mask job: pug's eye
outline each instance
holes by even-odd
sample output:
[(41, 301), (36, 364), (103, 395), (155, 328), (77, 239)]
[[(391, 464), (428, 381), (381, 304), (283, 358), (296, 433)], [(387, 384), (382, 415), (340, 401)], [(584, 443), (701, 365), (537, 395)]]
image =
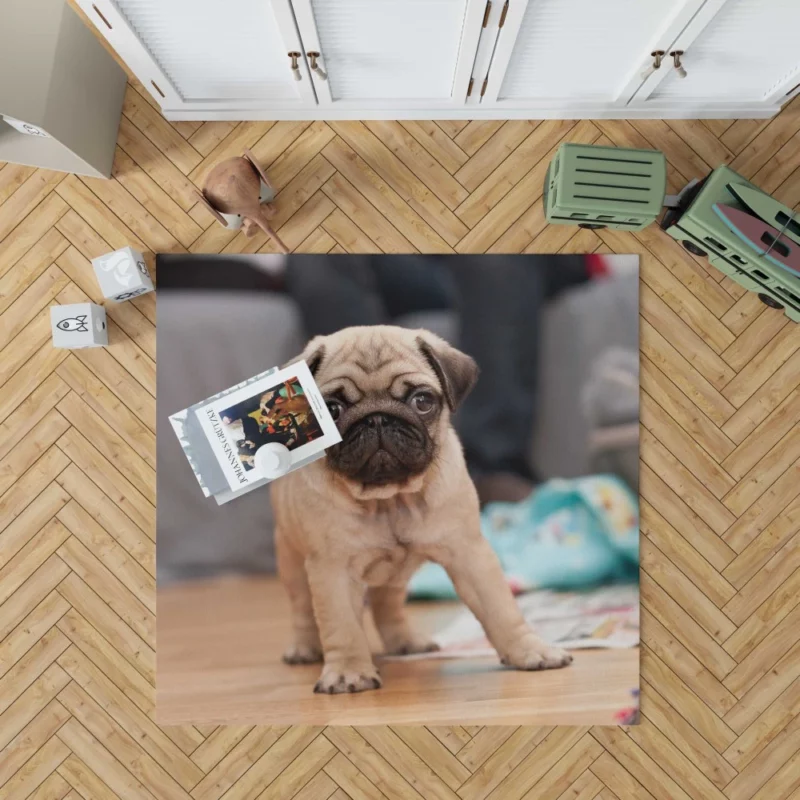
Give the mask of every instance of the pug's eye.
[(342, 404), (338, 401), (334, 400), (330, 400), (326, 402), (326, 404), (328, 409), (331, 416), (334, 421), (338, 420), (339, 417), (343, 408)]
[(431, 412), (435, 407), (435, 400), (432, 394), (428, 392), (420, 392), (413, 395), (411, 399), (412, 406), (419, 414), (423, 415)]

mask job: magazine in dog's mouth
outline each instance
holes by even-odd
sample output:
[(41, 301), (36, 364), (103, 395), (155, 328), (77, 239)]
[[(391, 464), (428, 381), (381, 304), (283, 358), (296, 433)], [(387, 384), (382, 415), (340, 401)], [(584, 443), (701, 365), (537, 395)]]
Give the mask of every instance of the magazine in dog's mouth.
[(263, 483), (265, 479), (256, 464), (256, 452), (264, 445), (276, 443), (286, 447), (291, 457), (290, 471), (308, 462), (342, 438), (306, 363), (302, 360), (282, 369), (274, 369), (198, 403), (171, 417), (174, 427), (178, 419), (184, 421), (183, 431), (175, 430), (206, 494), (218, 495), (219, 489), (207, 490), (209, 467), (198, 468), (196, 438), (186, 434), (187, 430), (194, 429), (190, 417), (196, 421), (229, 490), (234, 493)]

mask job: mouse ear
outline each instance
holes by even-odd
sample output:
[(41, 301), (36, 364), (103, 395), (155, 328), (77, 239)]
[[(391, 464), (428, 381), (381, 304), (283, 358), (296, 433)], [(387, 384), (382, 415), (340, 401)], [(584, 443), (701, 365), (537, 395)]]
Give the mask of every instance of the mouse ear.
[(204, 191), (202, 192), (195, 192), (198, 199), (219, 223), (226, 227), (228, 224), (226, 219), (222, 215), (211, 203), (206, 196)]
[(245, 149), (243, 156), (249, 162), (256, 172), (263, 183), (272, 190), (273, 188), (265, 172), (249, 149)]
[(436, 374), (448, 405), (451, 411), (455, 411), (473, 388), (479, 374), (479, 368), (474, 359), (438, 338), (434, 341), (422, 336), (417, 336), (416, 343), (421, 353)]

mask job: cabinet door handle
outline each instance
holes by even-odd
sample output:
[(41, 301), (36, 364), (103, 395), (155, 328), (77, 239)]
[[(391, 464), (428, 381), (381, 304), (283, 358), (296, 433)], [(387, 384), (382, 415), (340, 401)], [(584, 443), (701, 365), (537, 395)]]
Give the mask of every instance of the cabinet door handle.
[(320, 52), (311, 51), (306, 54), (310, 61), (310, 69), (323, 81), (327, 81), (327, 74), (319, 65), (318, 67), (317, 59), (321, 58)]
[(291, 60), (291, 64), (290, 66), (292, 71), (293, 77), (295, 81), (302, 81), (302, 75), (300, 71), (298, 60), (302, 54), (299, 52), (293, 51), (288, 53), (288, 55)]
[(674, 67), (677, 73), (678, 77), (682, 79), (687, 76), (687, 72), (681, 62), (681, 58), (685, 52), (681, 50), (670, 51), (670, 54), (673, 58)]
[(652, 64), (645, 70), (641, 74), (641, 79), (645, 80), (657, 70), (661, 67), (662, 60), (666, 52), (659, 50), (651, 52), (653, 60)]

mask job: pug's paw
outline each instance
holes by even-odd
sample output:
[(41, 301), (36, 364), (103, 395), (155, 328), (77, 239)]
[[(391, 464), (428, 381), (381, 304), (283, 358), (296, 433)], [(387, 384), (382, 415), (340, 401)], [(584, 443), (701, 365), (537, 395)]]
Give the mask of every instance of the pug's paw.
[(287, 649), (283, 655), (283, 661), (287, 664), (292, 665), (318, 663), (323, 661), (323, 654), (320, 648), (314, 646), (302, 644), (294, 644)]
[(433, 652), (440, 650), (440, 646), (435, 642), (429, 639), (422, 637), (414, 637), (403, 640), (387, 642), (385, 654), (394, 656), (415, 654)]
[(551, 646), (533, 634), (529, 634), (513, 644), (500, 659), (502, 664), (521, 670), (532, 670), (555, 669), (567, 666), (573, 661), (572, 655), (560, 648)]
[(370, 662), (364, 663), (334, 663), (326, 664), (319, 679), (314, 687), (314, 692), (331, 694), (344, 693), (351, 693), (377, 689), (383, 685), (375, 666)]

